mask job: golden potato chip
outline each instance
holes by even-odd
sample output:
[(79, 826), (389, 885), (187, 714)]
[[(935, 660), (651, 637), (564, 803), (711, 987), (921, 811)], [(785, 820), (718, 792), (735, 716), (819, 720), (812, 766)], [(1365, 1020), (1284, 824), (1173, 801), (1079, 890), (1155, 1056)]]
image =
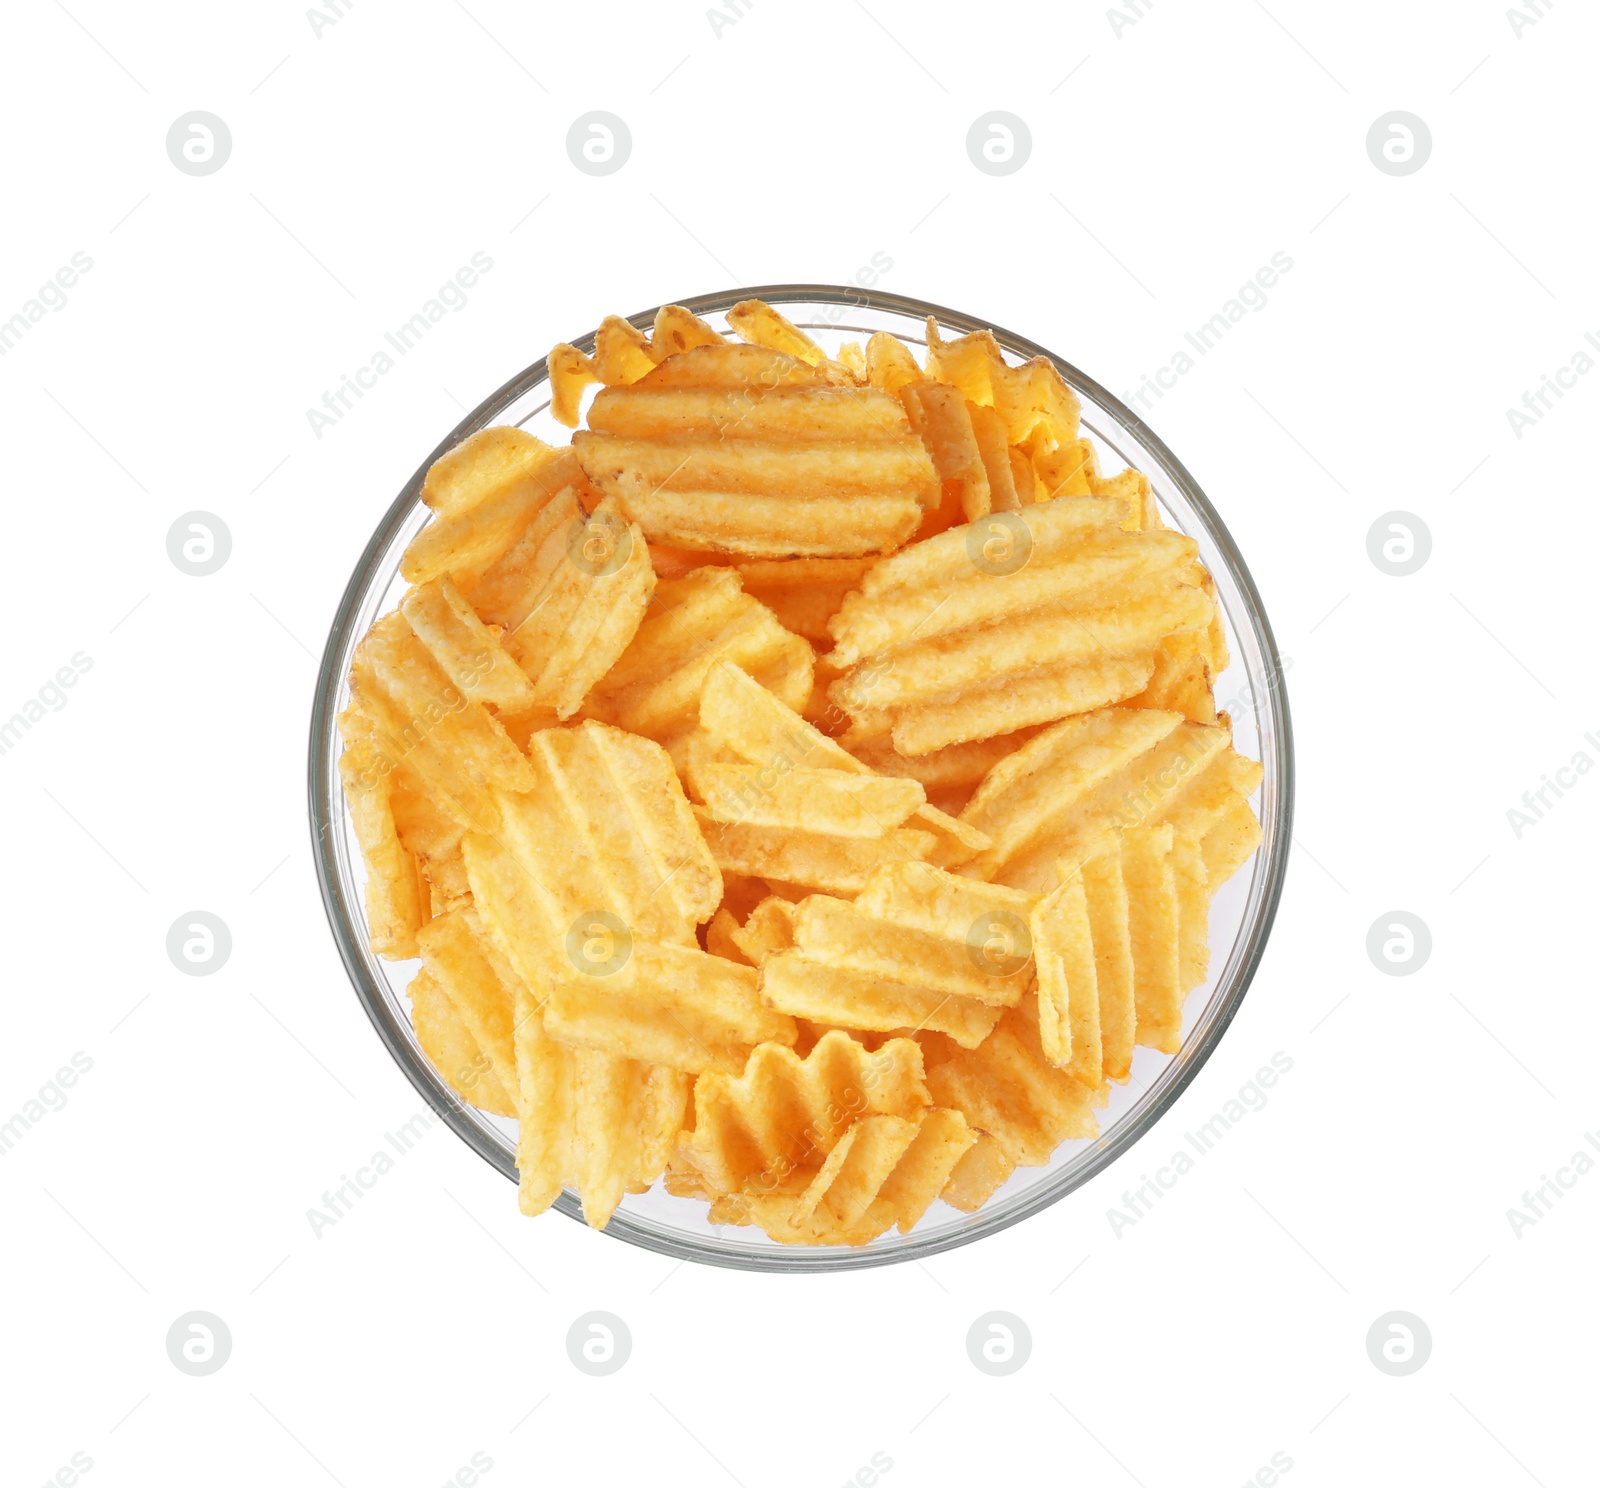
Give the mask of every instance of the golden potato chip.
[(1136, 1041), (1166, 1053), (1176, 1053), (1181, 1042), (1182, 1004), (1179, 912), (1172, 860), (1172, 828), (1168, 825), (1152, 828), (1133, 828), (1123, 833), (1121, 841), (1122, 872), (1127, 889), (1137, 1022)]
[(978, 875), (1019, 888), (1045, 892), (1059, 882), (1058, 860), (1081, 862), (1111, 848), (1120, 830), (1165, 821), (1187, 780), (1202, 771), (1226, 745), (1226, 730), (1187, 723), (1176, 713), (1115, 708), (1071, 718), (1046, 730), (994, 768), (963, 813), (963, 818), (991, 837), (995, 845), (974, 862)]
[(488, 704), (507, 712), (520, 712), (536, 706), (536, 696), (528, 677), (501, 645), (499, 635), (482, 622), (446, 574), (412, 589), (401, 602), (401, 611), (452, 682), (473, 702)]
[[(1084, 524), (1086, 516), (1106, 509), (1087, 501), (1050, 503), (996, 516), (925, 541), (875, 566), (832, 620), (837, 664), (850, 667), (828, 692), (855, 720), (854, 737), (866, 740), (889, 731), (898, 753), (915, 754), (1104, 706), (1141, 692), (1153, 673), (1156, 649), (1167, 636), (1208, 626), (1215, 606), (1203, 589), (1184, 582), (1194, 543), (1171, 532), (1129, 533)], [(1004, 552), (974, 545), (988, 523)], [(937, 574), (937, 588), (923, 587)]]
[(434, 483), (435, 518), (413, 538), (401, 560), (401, 576), (414, 585), (448, 573), (465, 589), (515, 542), (527, 525), (557, 492), (582, 475), (573, 450), (553, 448), (515, 428), (498, 427), (479, 431), (434, 464), (424, 485), (424, 501), (429, 497), (428, 483)]
[(570, 1043), (690, 1073), (715, 1068), (738, 1073), (756, 1044), (794, 1044), (796, 1032), (793, 1020), (765, 1005), (757, 993), (757, 971), (698, 949), (621, 939), (604, 915), (596, 915), (590, 924), (581, 916), (573, 932), (579, 943), (566, 977), (550, 987), (544, 1006), (545, 1027), (551, 1036)]
[(986, 1202), (1015, 1171), (1016, 1164), (997, 1140), (986, 1133), (977, 1132), (974, 1142), (956, 1164), (940, 1196), (943, 1201), (964, 1212), (974, 1212)]
[(956, 387), (973, 403), (993, 407), (1004, 422), (1008, 444), (1018, 444), (1039, 430), (1059, 443), (1077, 438), (1080, 404), (1054, 364), (1041, 356), (1014, 367), (1007, 362), (992, 331), (980, 331), (946, 342), (932, 316), (927, 321), (927, 376)]
[[(635, 386), (610, 388), (597, 396), (588, 414), (589, 429), (575, 434), (573, 444), (586, 476), (657, 544), (760, 558), (861, 555), (896, 548), (916, 530), (922, 499), (937, 488), (933, 469), (897, 401), (875, 389), (764, 377), (759, 383), (734, 382), (720, 387), (665, 385), (657, 378), (670, 361)], [(672, 360), (709, 362), (724, 347), (706, 347)]]
[(778, 880), (798, 886), (853, 894), (863, 887), (873, 871), (886, 864), (927, 857), (936, 843), (931, 833), (909, 828), (893, 828), (874, 838), (741, 823), (719, 822), (700, 806), (695, 811), (706, 843), (720, 869), (726, 872)]
[[(989, 492), (989, 511), (1017, 511), (1034, 499), (1034, 482), (1029, 478), (1019, 487), (1004, 420), (993, 408), (969, 402), (966, 406), (975, 445), (983, 465)], [(972, 511), (968, 520), (984, 512)]]
[(1032, 998), (1004, 1012), (993, 1034), (974, 1049), (956, 1048), (928, 1067), (927, 1086), (936, 1104), (962, 1112), (969, 1127), (992, 1136), (1013, 1165), (1043, 1166), (1061, 1141), (1098, 1136), (1094, 1093), (1044, 1057)]
[(417, 858), (404, 846), (397, 831), (391, 804), (392, 773), (376, 745), (363, 741), (346, 748), (339, 758), (339, 768), (351, 821), (367, 870), (364, 900), (370, 945), (376, 954), (392, 959), (408, 959), (416, 954), (416, 933), (428, 918), (428, 901)]
[(659, 582), (651, 609), (632, 640), (588, 701), (590, 715), (671, 746), (693, 731), (699, 722), (700, 696), (712, 671), (724, 660), (741, 667), (790, 708), (797, 707), (809, 696), (814, 662), (809, 644), (784, 630), (766, 608), (742, 592), (736, 571), (710, 566), (679, 580)]
[(838, 770), (797, 768), (780, 774), (765, 767), (744, 763), (689, 763), (689, 784), (715, 822), (791, 828), (847, 837), (881, 837), (903, 823), (925, 800), (922, 786), (910, 779), (850, 775)]
[[(815, 963), (861, 971), (920, 990), (970, 998), (990, 1006), (1014, 1006), (1032, 980), (1025, 923), (1011, 924), (1003, 914), (993, 916), (994, 927), (981, 915), (970, 921), (943, 922), (938, 930), (915, 926), (831, 896), (814, 894), (795, 906), (795, 949)], [(907, 1026), (902, 1019), (892, 1026)], [(998, 946), (989, 944), (998, 935)]]
[(939, 480), (939, 499), (925, 502), (926, 510), (917, 534), (922, 539), (943, 531), (955, 523), (975, 520), (991, 511), (989, 480), (975, 436), (967, 402), (957, 390), (938, 382), (923, 381), (906, 385), (898, 395), (912, 426), (925, 447)]
[(1082, 863), (1079, 870), (1083, 881), (1095, 961), (1097, 1004), (1104, 1079), (1122, 1083), (1129, 1078), (1136, 1035), (1135, 970), (1132, 953), (1127, 889), (1123, 877), (1120, 843), (1116, 848)]
[(559, 513), (561, 528), (546, 537), (532, 566), (543, 580), (532, 594), (527, 614), (507, 640), (510, 653), (532, 681), (528, 705), (548, 707), (563, 721), (579, 709), (593, 687), (627, 650), (643, 619), (657, 582), (640, 528), (624, 522), (613, 502), (605, 500), (586, 518), (569, 491), (552, 503), (550, 511)]
[[(706, 675), (699, 710), (700, 726), (740, 758), (776, 775), (797, 768), (835, 769), (857, 775), (871, 775), (871, 768), (799, 716), (797, 710), (731, 662), (720, 662)], [(969, 862), (989, 845), (982, 832), (924, 803), (907, 819), (916, 830), (933, 836), (927, 851), (918, 854), (943, 867), (955, 867)], [(757, 876), (784, 878), (777, 869)]]
[(764, 302), (752, 299), (740, 302), (729, 310), (726, 317), (730, 328), (746, 342), (785, 353), (814, 366), (827, 358), (821, 348), (778, 311)]
[(589, 1225), (603, 1228), (626, 1192), (643, 1190), (663, 1172), (686, 1115), (691, 1079), (681, 1072), (647, 1066), (595, 1050), (569, 1047), (546, 1034), (542, 1012), (524, 986), (518, 993), (516, 1032), (519, 1132), (519, 1205), (526, 1215), (542, 1213), (569, 1184), (578, 1190)]
[(909, 348), (896, 337), (886, 332), (876, 332), (869, 338), (866, 348), (866, 375), (870, 384), (896, 396), (904, 386), (923, 379), (923, 373)]
[(893, 1225), (909, 1231), (947, 1184), (951, 1173), (976, 1139), (958, 1112), (933, 1109), (909, 1118), (891, 1115), (865, 1115), (849, 1128), (816, 1172), (801, 1171), (776, 1184), (754, 1183), (738, 1194), (719, 1198), (713, 1208), (714, 1222), (760, 1225), (772, 1238), (783, 1243), (863, 1245)]
[[(424, 971), (448, 1000), (483, 1057), (468, 1084), (475, 1083), (486, 1071), (492, 1074), (501, 1093), (516, 1090), (518, 1077), (514, 1044), (515, 987), (505, 984), (482, 948), (482, 929), (470, 908), (436, 917), (418, 933), (418, 942)], [(506, 1107), (496, 1114), (515, 1115), (506, 1096)], [(452, 1080), (458, 1090), (463, 1090), (462, 1084)]]
[(515, 1116), (516, 1109), (504, 1086), (492, 1060), (484, 1054), (461, 1015), (434, 977), (425, 969), (414, 977), (408, 989), (412, 1010), (412, 1027), (423, 1052), (459, 1097), (468, 1104), (501, 1116)]
[(792, 948), (795, 942), (795, 905), (780, 895), (770, 895), (753, 908), (743, 925), (730, 932), (732, 939), (751, 965), (760, 967), (770, 955)]
[(1037, 1006), (1041, 1047), (1046, 1058), (1091, 1090), (1102, 1082), (1103, 1054), (1101, 1042), (1097, 968), (1087, 896), (1082, 876), (1071, 876), (1034, 907), (1030, 924), (1037, 975)]
[(679, 1137), (674, 1165), (687, 1171), (702, 1191), (710, 1195), (737, 1193), (756, 1178), (775, 1185), (801, 1169), (816, 1169), (847, 1128), (861, 1116), (880, 1114), (911, 1117), (929, 1107), (921, 1051), (912, 1039), (892, 1039), (873, 1053), (841, 1031), (825, 1034), (804, 1059), (778, 1044), (758, 1046), (740, 1075), (733, 1076), (713, 1068), (695, 1079), (693, 1126)]
[(848, 594), (859, 586), (866, 571), (876, 560), (869, 558), (801, 558), (782, 560), (755, 560), (737, 564), (746, 593), (771, 609), (785, 628), (806, 638), (816, 649), (827, 650), (834, 644), (828, 625)]
[(720, 907), (705, 929), (705, 948), (709, 954), (733, 961), (740, 964), (752, 966), (756, 964), (740, 946), (737, 939), (740, 929), (739, 922), (725, 905)]

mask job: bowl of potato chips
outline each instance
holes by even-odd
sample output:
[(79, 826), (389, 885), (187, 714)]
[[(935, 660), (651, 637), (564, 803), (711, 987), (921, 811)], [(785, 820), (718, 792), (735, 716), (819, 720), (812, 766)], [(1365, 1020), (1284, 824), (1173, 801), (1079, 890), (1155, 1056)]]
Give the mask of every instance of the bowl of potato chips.
[(317, 683), (310, 748), (310, 813), (323, 902), (348, 975), (379, 1036), (420, 1093), (465, 1143), (514, 1182), (523, 1214), (556, 1210), (615, 1237), (679, 1258), (754, 1270), (846, 1269), (925, 1257), (1011, 1225), (1072, 1192), (1148, 1132), (1217, 1045), (1250, 985), (1274, 918), (1289, 848), (1293, 764), (1283, 670), (1257, 591), (1225, 527), (1191, 476), (1137, 415), (1059, 356), (968, 315), (875, 291), (797, 284), (705, 296), (603, 324), (512, 378), (448, 434), (390, 507), (359, 560), (330, 632)]

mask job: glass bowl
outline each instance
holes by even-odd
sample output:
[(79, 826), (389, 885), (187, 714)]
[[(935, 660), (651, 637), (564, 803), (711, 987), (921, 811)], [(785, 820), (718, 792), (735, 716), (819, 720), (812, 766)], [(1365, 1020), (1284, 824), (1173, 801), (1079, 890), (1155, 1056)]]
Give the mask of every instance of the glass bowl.
[[(712, 1227), (704, 1203), (668, 1196), (662, 1188), (626, 1197), (603, 1234), (674, 1257), (756, 1271), (819, 1271), (853, 1269), (909, 1261), (972, 1242), (1035, 1214), (1061, 1199), (1126, 1153), (1171, 1105), (1218, 1044), (1251, 984), (1276, 912), (1290, 843), (1293, 773), (1290, 724), (1277, 648), (1255, 586), (1224, 524), (1187, 470), (1136, 414), (1068, 362), (1015, 333), (991, 327), (1008, 357), (1018, 362), (1040, 354), (1051, 359), (1082, 401), (1082, 425), (1109, 473), (1130, 465), (1148, 476), (1165, 522), (1194, 538), (1217, 584), (1232, 662), (1215, 687), (1219, 705), (1232, 715), (1238, 750), (1263, 762), (1264, 777), (1256, 803), (1264, 835), (1258, 854), (1217, 894), (1211, 914), (1212, 975), (1187, 999), (1183, 1043), (1175, 1057), (1139, 1048), (1128, 1084), (1113, 1087), (1098, 1139), (1065, 1143), (1044, 1167), (1019, 1169), (983, 1208), (969, 1215), (937, 1202), (908, 1235), (888, 1234), (862, 1248), (781, 1246), (752, 1228)], [(336, 716), (347, 703), (350, 654), (375, 619), (397, 605), (406, 587), (399, 574), (400, 555), (430, 515), (419, 499), (424, 475), (433, 461), (470, 434), (492, 424), (516, 424), (552, 443), (565, 443), (571, 432), (550, 418), (546, 366), (542, 357), (486, 399), (433, 449), (379, 521), (344, 593), (327, 640), (316, 684), (309, 750), (309, 813), (320, 886), (333, 935), (357, 996), (392, 1056), (428, 1103), (469, 1147), (514, 1182), (516, 1124), (463, 1105), (423, 1054), (411, 1028), (405, 989), (419, 964), (380, 961), (369, 948), (362, 893), (364, 869), (339, 785)], [(844, 340), (887, 330), (921, 353), (929, 314), (951, 337), (986, 327), (987, 321), (912, 299), (847, 286), (783, 285), (731, 290), (681, 302), (722, 330), (724, 311), (749, 297), (773, 302), (831, 353)], [(554, 1207), (582, 1222), (578, 1198), (566, 1191)], [(648, 333), (656, 312), (652, 309), (629, 318)], [(592, 352), (592, 334), (575, 343)]]

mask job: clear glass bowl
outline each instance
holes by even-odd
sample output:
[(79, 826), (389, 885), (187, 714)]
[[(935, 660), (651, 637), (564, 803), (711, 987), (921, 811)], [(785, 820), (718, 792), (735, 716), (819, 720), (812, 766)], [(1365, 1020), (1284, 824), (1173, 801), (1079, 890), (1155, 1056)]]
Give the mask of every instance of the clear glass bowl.
[[(1194, 538), (1217, 584), (1233, 663), (1216, 684), (1218, 703), (1232, 715), (1238, 750), (1263, 762), (1264, 777), (1256, 805), (1265, 832), (1259, 853), (1216, 897), (1211, 916), (1212, 974), (1187, 1000), (1183, 1046), (1175, 1057), (1138, 1049), (1129, 1084), (1114, 1088), (1097, 1140), (1065, 1143), (1045, 1167), (1019, 1169), (979, 1212), (968, 1215), (937, 1202), (908, 1235), (888, 1234), (862, 1248), (779, 1246), (751, 1228), (713, 1227), (702, 1202), (670, 1197), (661, 1187), (625, 1199), (603, 1234), (675, 1257), (757, 1271), (822, 1271), (868, 1267), (922, 1258), (1006, 1228), (1059, 1200), (1126, 1153), (1169, 1107), (1220, 1041), (1250, 985), (1275, 915), (1290, 845), (1293, 769), (1290, 725), (1278, 653), (1255, 586), (1227, 530), (1191, 475), (1138, 416), (1070, 363), (1016, 334), (993, 327), (1008, 358), (1050, 357), (1083, 402), (1082, 423), (1108, 473), (1131, 465), (1149, 477), (1165, 522)], [(309, 795), (315, 857), (328, 920), (356, 994), (393, 1057), (423, 1097), (469, 1147), (514, 1182), (516, 1125), (464, 1105), (431, 1066), (412, 1033), (405, 989), (418, 964), (380, 961), (369, 949), (362, 894), (364, 871), (338, 777), (336, 716), (347, 703), (350, 653), (374, 620), (397, 605), (406, 587), (398, 574), (401, 553), (429, 516), (418, 494), (432, 462), (471, 433), (494, 424), (516, 424), (553, 443), (564, 443), (571, 433), (551, 418), (543, 357), (485, 400), (430, 452), (382, 518), (355, 569), (330, 630), (317, 679), (310, 738)], [(751, 296), (773, 302), (831, 352), (844, 340), (887, 330), (921, 353), (929, 314), (951, 337), (983, 328), (987, 322), (917, 300), (844, 286), (784, 285), (732, 290), (682, 302), (722, 330), (724, 311)], [(556, 1201), (559, 1212), (582, 1222), (577, 1197), (568, 1191)], [(630, 317), (648, 332), (655, 309)], [(592, 352), (593, 335), (575, 343)]]

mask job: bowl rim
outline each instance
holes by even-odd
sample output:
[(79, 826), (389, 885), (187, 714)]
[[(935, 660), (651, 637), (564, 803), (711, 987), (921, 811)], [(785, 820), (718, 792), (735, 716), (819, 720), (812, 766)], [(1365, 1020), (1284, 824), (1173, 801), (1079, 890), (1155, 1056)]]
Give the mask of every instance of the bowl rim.
[[(934, 318), (943, 326), (964, 333), (989, 330), (1009, 352), (1049, 360), (1071, 385), (1132, 432), (1159, 462), (1225, 561), (1271, 679), (1268, 703), (1276, 796), (1273, 828), (1259, 846), (1257, 872), (1264, 877), (1254, 920), (1241, 926), (1248, 937), (1231, 985), (1215, 989), (1222, 997), (1205, 1027), (1172, 1060), (1173, 1072), (1138, 1119), (1113, 1128), (1060, 1182), (1039, 1182), (1021, 1201), (943, 1234), (915, 1237), (881, 1250), (836, 1247), (724, 1250), (657, 1230), (619, 1208), (602, 1234), (663, 1255), (736, 1270), (784, 1273), (855, 1270), (919, 1259), (998, 1233), (1063, 1199), (1117, 1161), (1156, 1125), (1215, 1051), (1254, 980), (1274, 924), (1286, 876), (1293, 821), (1295, 770), (1290, 713), (1281, 658), (1255, 582), (1224, 522), (1187, 468), (1140, 416), (1079, 368), (1030, 339), (968, 314), (910, 297), (855, 286), (808, 283), (743, 287), (670, 302), (697, 314), (725, 311), (744, 299), (776, 304), (810, 303)], [(548, 363), (543, 358), (513, 376), (463, 418), (429, 454), (390, 505), (364, 548), (341, 597), (319, 662), (311, 711), (308, 762), (309, 823), (319, 888), (329, 927), (356, 996), (390, 1055), (431, 1108), (465, 1144), (501, 1173), (516, 1181), (515, 1163), (476, 1121), (430, 1064), (416, 1056), (407, 1034), (366, 964), (359, 921), (341, 878), (333, 840), (343, 812), (334, 765), (337, 701), (343, 675), (339, 663), (353, 624), (376, 577), (377, 564), (417, 506), (426, 472), (436, 460), (548, 379)], [(552, 1207), (582, 1223), (581, 1205), (569, 1190)], [(660, 306), (623, 318), (648, 333)], [(586, 354), (594, 352), (595, 330), (571, 343)]]

